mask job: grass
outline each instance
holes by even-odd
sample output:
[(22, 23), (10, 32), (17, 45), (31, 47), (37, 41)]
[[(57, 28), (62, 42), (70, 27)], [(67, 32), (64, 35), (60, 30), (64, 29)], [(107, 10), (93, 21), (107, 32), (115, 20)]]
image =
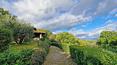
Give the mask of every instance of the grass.
[(36, 42), (34, 41), (28, 43), (24, 44), (26, 43), (20, 45), (18, 44), (11, 44), (9, 47), (9, 51), (15, 53), (17, 53), (23, 50), (27, 49), (31, 49), (38, 48), (38, 46)]
[(97, 46), (96, 43), (96, 41), (94, 40), (79, 40), (80, 47), (81, 46)]

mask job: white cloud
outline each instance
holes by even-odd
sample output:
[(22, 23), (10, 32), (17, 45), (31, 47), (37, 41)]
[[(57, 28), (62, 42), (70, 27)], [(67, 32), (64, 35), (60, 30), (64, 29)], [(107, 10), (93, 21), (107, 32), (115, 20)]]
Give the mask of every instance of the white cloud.
[[(81, 23), (82, 22), (80, 21), (85, 22), (91, 19), (91, 17), (85, 17), (83, 14), (76, 16), (69, 13), (66, 13), (62, 15), (53, 19), (51, 19), (47, 21), (43, 21), (39, 23), (38, 23), (36, 27), (45, 28), (51, 30), (61, 29), (65, 29), (73, 26)], [(47, 23), (48, 22), (50, 23)]]
[(79, 4), (78, 4), (72, 8), (71, 12), (74, 14), (78, 15), (79, 14), (85, 12), (86, 15), (89, 16), (95, 16), (93, 17), (97, 16), (101, 16), (106, 15), (112, 10), (115, 9), (117, 5), (117, 1), (115, 0), (80, 0)]
[[(17, 15), (19, 19), (22, 19), (27, 21), (28, 22), (32, 23), (35, 27), (48, 29), (49, 30), (57, 30), (59, 31), (54, 31), (55, 33), (60, 32), (64, 29), (68, 29), (73, 28), (68, 32), (72, 33), (77, 36), (78, 35), (80, 35), (81, 38), (93, 38), (93, 39), (99, 36), (99, 33), (103, 31), (104, 30), (117, 30), (117, 23), (112, 24), (111, 20), (107, 22), (109, 23), (103, 27), (100, 27), (96, 29), (91, 31), (92, 32), (85, 32), (85, 31), (81, 29), (79, 30), (75, 28), (74, 30), (73, 27), (77, 25), (88, 21), (92, 19), (96, 19), (94, 18), (97, 17), (109, 15), (115, 15), (116, 18), (117, 16), (117, 14), (115, 14), (117, 11), (117, 1), (115, 0), (18, 0), (14, 2), (11, 3), (6, 0), (1, 0), (0, 3), (0, 7), (2, 7), (9, 10), (13, 14)], [(82, 25), (82, 27), (85, 27), (85, 25)]]
[(95, 15), (105, 15), (106, 13), (106, 15), (111, 11), (115, 9), (116, 9), (117, 5), (117, 1), (111, 0), (101, 0), (103, 1), (99, 3), (97, 7), (97, 9), (95, 13)]
[(115, 14), (115, 17), (117, 17), (117, 14)]
[[(4, 0), (2, 0), (1, 2), (0, 0), (0, 4), (2, 1), (2, 6), (4, 6), (4, 7), (9, 9), (9, 10), (12, 10), (12, 13), (18, 16), (19, 19), (23, 19), (26, 20), (26, 21), (31, 23), (37, 27), (45, 28), (50, 29), (58, 29), (58, 27), (63, 28), (61, 27), (70, 28), (71, 26), (78, 25), (76, 24), (81, 23), (85, 21), (89, 21), (89, 19), (91, 19), (95, 18), (94, 14), (95, 16), (96, 14), (96, 16), (101, 14), (106, 13), (106, 14), (115, 9), (117, 4), (117, 1), (113, 0), (18, 0), (14, 2), (10, 3)], [(12, 8), (10, 9), (8, 8)], [(91, 18), (92, 16), (93, 18)]]
[(13, 6), (17, 12), (17, 13), (21, 19), (29, 19), (29, 21), (31, 17), (33, 19), (36, 18), (34, 19), (38, 18), (38, 19), (50, 17), (54, 17), (55, 15), (59, 15), (60, 11), (66, 11), (72, 7), (75, 3), (74, 1), (70, 0), (20, 0), (18, 1), (14, 3), (13, 2)]
[[(85, 30), (81, 29), (79, 30), (75, 28), (73, 28), (68, 32), (71, 33), (78, 37), (82, 39), (95, 39), (93, 40), (97, 39), (102, 31), (117, 31), (117, 22), (109, 22), (105, 24), (105, 26), (97, 28), (91, 31), (87, 31), (87, 33)], [(110, 20), (109, 19), (109, 21), (110, 21)]]

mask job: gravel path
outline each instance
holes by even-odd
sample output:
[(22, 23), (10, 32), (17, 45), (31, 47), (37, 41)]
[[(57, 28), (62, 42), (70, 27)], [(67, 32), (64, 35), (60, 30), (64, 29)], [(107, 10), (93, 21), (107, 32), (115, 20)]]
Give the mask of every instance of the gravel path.
[(47, 56), (45, 61), (43, 65), (76, 65), (68, 55), (64, 53), (61, 49), (57, 48), (58, 47), (51, 46), (49, 50), (49, 54)]

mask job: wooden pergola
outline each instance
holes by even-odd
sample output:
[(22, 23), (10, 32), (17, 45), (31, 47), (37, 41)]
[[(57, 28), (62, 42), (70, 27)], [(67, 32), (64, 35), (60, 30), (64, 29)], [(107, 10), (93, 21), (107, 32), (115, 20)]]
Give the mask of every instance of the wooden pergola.
[(46, 37), (46, 32), (44, 30), (40, 29), (34, 29), (33, 33), (34, 31), (34, 38), (40, 38), (38, 39), (44, 38), (45, 35)]

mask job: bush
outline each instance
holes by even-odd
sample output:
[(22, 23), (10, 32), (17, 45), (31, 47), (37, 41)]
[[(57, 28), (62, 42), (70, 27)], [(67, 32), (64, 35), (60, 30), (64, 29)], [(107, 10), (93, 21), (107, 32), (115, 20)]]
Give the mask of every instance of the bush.
[(71, 56), (78, 65), (80, 64), (81, 65), (116, 65), (117, 63), (117, 55), (116, 54), (106, 50), (102, 49), (102, 48), (88, 47), (84, 46), (86, 47), (76, 46), (70, 46), (70, 50)]
[(1, 27), (0, 30), (0, 51), (2, 51), (8, 48), (9, 44), (10, 43), (12, 39), (11, 34), (12, 36), (12, 32), (9, 30)]
[(5, 52), (0, 54), (0, 65), (31, 65), (32, 64), (31, 61), (31, 57), (33, 50), (29, 49), (25, 50), (24, 50), (18, 53), (12, 53), (8, 51)]
[(39, 48), (35, 50), (31, 58), (32, 60), (32, 65), (42, 65), (44, 62), (45, 58), (47, 54), (47, 51), (46, 51), (42, 49)]
[(106, 49), (110, 51), (117, 52), (117, 32), (109, 31), (103, 31), (100, 36), (100, 37), (97, 42), (97, 44)]
[(55, 40), (56, 40), (60, 42), (60, 44), (65, 52), (69, 53), (69, 46), (72, 45), (79, 45), (79, 40), (73, 35), (69, 33), (65, 32), (61, 33), (60, 33), (55, 36)]
[(117, 32), (111, 31), (103, 31), (100, 36), (100, 37), (97, 42), (97, 44), (102, 45), (117, 46)]
[(110, 51), (117, 53), (117, 46), (111, 46), (105, 45), (101, 47), (103, 48)]
[(51, 43), (48, 39), (44, 39), (37, 41), (39, 48), (37, 48), (34, 52), (32, 56), (32, 64), (35, 65), (42, 65), (48, 53), (49, 49), (49, 47)]
[(79, 42), (77, 38), (73, 35), (69, 33), (65, 32), (61, 33), (60, 33), (56, 35), (55, 40), (59, 41), (60, 43), (73, 44), (78, 44)]
[(62, 49), (62, 45), (57, 41), (53, 40), (49, 40), (51, 41), (51, 45), (50, 43), (51, 46), (55, 46), (61, 49)]

